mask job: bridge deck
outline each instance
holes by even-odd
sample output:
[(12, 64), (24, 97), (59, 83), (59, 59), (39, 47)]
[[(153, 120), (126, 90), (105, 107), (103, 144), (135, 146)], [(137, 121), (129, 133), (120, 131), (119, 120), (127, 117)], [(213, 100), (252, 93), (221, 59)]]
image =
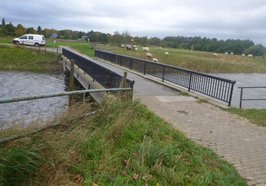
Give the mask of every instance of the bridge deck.
[[(154, 95), (152, 96), (157, 96), (162, 95), (160, 96), (166, 95), (177, 95), (178, 93), (179, 92), (175, 90), (167, 87), (163, 85), (149, 80), (143, 77), (137, 75), (131, 72), (127, 71), (128, 73), (128, 78), (135, 81), (134, 88), (134, 98), (139, 98), (139, 96), (149, 96)], [(85, 58), (92, 60), (98, 64), (117, 73), (121, 75), (126, 71), (118, 67), (108, 63), (101, 60), (93, 59), (85, 55), (83, 55), (69, 48), (66, 48), (84, 57)]]

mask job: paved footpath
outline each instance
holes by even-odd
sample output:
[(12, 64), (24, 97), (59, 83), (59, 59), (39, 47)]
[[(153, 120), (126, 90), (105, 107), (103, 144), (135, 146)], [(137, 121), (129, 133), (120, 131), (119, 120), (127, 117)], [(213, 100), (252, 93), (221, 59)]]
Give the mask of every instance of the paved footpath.
[[(138, 99), (151, 110), (179, 130), (183, 132), (191, 139), (195, 142), (212, 149), (221, 157), (235, 166), (241, 176), (245, 178), (250, 186), (251, 185), (266, 186), (266, 127), (259, 127), (240, 117), (229, 113), (220, 109), (213, 105), (206, 103), (199, 103), (198, 100), (192, 97), (180, 96), (177, 91), (171, 89), (130, 72), (128, 72), (128, 77), (133, 80), (135, 80), (134, 91), (134, 99)], [(117, 66), (100, 60), (94, 60), (99, 64), (122, 75), (124, 70)]]
[(190, 138), (197, 143), (201, 144), (214, 150), (221, 157), (235, 166), (238, 171), (247, 181), (248, 185), (266, 185), (266, 127), (259, 127), (252, 124), (247, 120), (222, 110), (210, 104), (204, 103), (200, 103), (194, 98), (190, 97), (182, 98), (182, 96), (142, 96), (140, 98), (141, 102), (148, 106), (148, 108), (156, 113), (156, 114), (170, 123), (176, 128), (182, 131)]

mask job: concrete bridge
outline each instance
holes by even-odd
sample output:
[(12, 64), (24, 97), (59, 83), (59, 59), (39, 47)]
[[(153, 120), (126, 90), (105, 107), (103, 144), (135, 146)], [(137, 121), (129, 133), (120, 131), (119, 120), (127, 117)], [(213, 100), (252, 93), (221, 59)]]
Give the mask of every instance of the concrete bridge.
[[(113, 63), (107, 61), (98, 59), (93, 59), (79, 53), (71, 50), (72, 52), (92, 61), (103, 67), (121, 75), (126, 71), (128, 72), (127, 78), (131, 81), (135, 81), (134, 88), (134, 99), (137, 99), (148, 107), (152, 111), (172, 125), (175, 128), (185, 133), (191, 139), (197, 143), (212, 149), (222, 158), (232, 164), (247, 181), (248, 185), (266, 185), (266, 128), (257, 126), (245, 119), (229, 113), (212, 104), (200, 101), (194, 97), (188, 96), (182, 96), (179, 91), (181, 87), (170, 82), (161, 81), (158, 77), (162, 77), (160, 73), (157, 77), (152, 76), (153, 72), (143, 73), (130, 70), (136, 68), (147, 71), (144, 62), (144, 68), (134, 67), (131, 60), (125, 65), (120, 66), (122, 58), (112, 57), (105, 57), (106, 60), (109, 58)], [(196, 83), (191, 85), (192, 90), (196, 90), (216, 99), (220, 96), (227, 97), (228, 93), (222, 94), (215, 90), (231, 90), (230, 86), (218, 80), (210, 80), (211, 77), (202, 78), (200, 73), (194, 76), (195, 82), (201, 82), (206, 86), (205, 88), (199, 87)], [(214, 89), (208, 89), (209, 85), (214, 85)], [(189, 76), (188, 80), (193, 80), (193, 76)], [(167, 68), (162, 68), (163, 72), (167, 70)], [(185, 78), (181, 83), (187, 81)], [(130, 68), (125, 68), (126, 65)], [(219, 84), (220, 88), (217, 87)]]

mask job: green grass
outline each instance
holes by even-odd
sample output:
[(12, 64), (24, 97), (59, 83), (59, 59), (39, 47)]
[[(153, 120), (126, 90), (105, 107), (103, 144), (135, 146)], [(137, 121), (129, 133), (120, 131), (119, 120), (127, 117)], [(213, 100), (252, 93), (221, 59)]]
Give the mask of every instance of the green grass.
[[(62, 46), (67, 46), (72, 48), (78, 51), (91, 57), (95, 56), (94, 55), (94, 51), (89, 43), (84, 41), (72, 40), (60, 40), (62, 39), (56, 40), (56, 44), (54, 44), (54, 41), (50, 39), (47, 39), (46, 42), (46, 47), (51, 48)], [(4, 44), (8, 44), (12, 45), (13, 37), (0, 37), (0, 43)]]
[(0, 45), (0, 70), (4, 71), (5, 70), (27, 71), (42, 72), (51, 72), (56, 71), (60, 69), (60, 65), (58, 63), (58, 57), (60, 57), (54, 54), (50, 53), (39, 52), (38, 50), (31, 50), (26, 48), (11, 46)]
[(261, 126), (266, 127), (266, 109), (244, 109), (230, 108), (229, 111), (238, 115), (246, 118), (253, 123), (259, 126)]
[[(218, 54), (218, 56), (214, 56), (213, 53), (209, 52), (192, 51), (188, 50), (178, 49), (164, 48), (160, 49), (159, 47), (150, 47), (150, 53), (161, 62), (167, 64), (190, 69), (202, 72), (213, 73), (255, 73), (253, 72), (262, 73), (266, 73), (266, 59), (262, 57), (249, 58), (237, 55), (233, 55)], [(126, 49), (109, 45), (97, 45), (99, 49), (101, 49), (125, 55), (133, 56), (149, 60), (152, 60), (146, 57), (146, 52), (142, 51), (142, 47), (138, 45), (139, 51), (126, 50)], [(170, 55), (165, 55), (166, 50)]]
[(54, 46), (53, 40), (47, 40), (47, 42), (46, 46), (50, 48), (62, 46), (67, 46), (72, 48), (80, 52), (81, 53), (85, 54), (91, 57), (95, 56), (94, 55), (94, 51), (91, 46), (88, 42), (81, 41), (63, 40), (58, 40)]
[[(36, 134), (10, 142), (0, 147), (1, 156), (0, 157), (0, 179), (3, 183), (7, 183), (11, 180), (22, 185), (72, 185), (76, 184), (87, 185), (97, 184), (102, 185), (206, 185), (246, 185), (245, 181), (241, 178), (233, 167), (221, 159), (212, 151), (195, 144), (189, 140), (181, 133), (175, 130), (168, 124), (154, 114), (149, 111), (139, 103), (123, 103), (116, 101), (106, 102), (100, 110), (93, 116), (84, 115), (88, 110), (81, 107), (71, 110), (68, 116), (56, 127), (50, 128)], [(11, 157), (21, 153), (15, 150), (21, 148), (25, 157), (33, 161), (13, 161)], [(11, 177), (7, 177), (6, 175), (14, 174), (12, 170), (17, 167), (27, 171), (22, 174), (16, 174)], [(25, 180), (25, 174), (28, 175)], [(5, 162), (4, 167), (2, 162)], [(33, 154), (29, 156), (26, 154)]]

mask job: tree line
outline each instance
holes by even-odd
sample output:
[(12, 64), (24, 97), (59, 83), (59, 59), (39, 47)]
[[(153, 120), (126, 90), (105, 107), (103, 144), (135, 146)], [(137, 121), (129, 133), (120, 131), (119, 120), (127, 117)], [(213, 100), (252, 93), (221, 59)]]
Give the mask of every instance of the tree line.
[(219, 40), (215, 38), (197, 37), (170, 36), (168, 36), (162, 39), (155, 37), (149, 38), (147, 37), (131, 36), (128, 31), (120, 32), (117, 31), (112, 34), (99, 32), (92, 30), (88, 32), (80, 31), (75, 31), (68, 29), (62, 30), (48, 29), (49, 28), (42, 29), (41, 25), (36, 28), (31, 27), (27, 28), (20, 24), (14, 26), (11, 22), (6, 24), (4, 17), (0, 26), (0, 36), (20, 36), (27, 33), (38, 34), (43, 34), (47, 39), (55, 35), (60, 39), (79, 39), (88, 40), (91, 42), (103, 43), (105, 44), (109, 43), (114, 45), (129, 44), (134, 44), (146, 46), (152, 45), (164, 47), (176, 48), (193, 50), (223, 53), (228, 52), (226, 53), (243, 54), (251, 54), (255, 56), (262, 56), (266, 54), (266, 49), (263, 45), (259, 44), (256, 45), (253, 41), (249, 40), (231, 39), (223, 40)]

